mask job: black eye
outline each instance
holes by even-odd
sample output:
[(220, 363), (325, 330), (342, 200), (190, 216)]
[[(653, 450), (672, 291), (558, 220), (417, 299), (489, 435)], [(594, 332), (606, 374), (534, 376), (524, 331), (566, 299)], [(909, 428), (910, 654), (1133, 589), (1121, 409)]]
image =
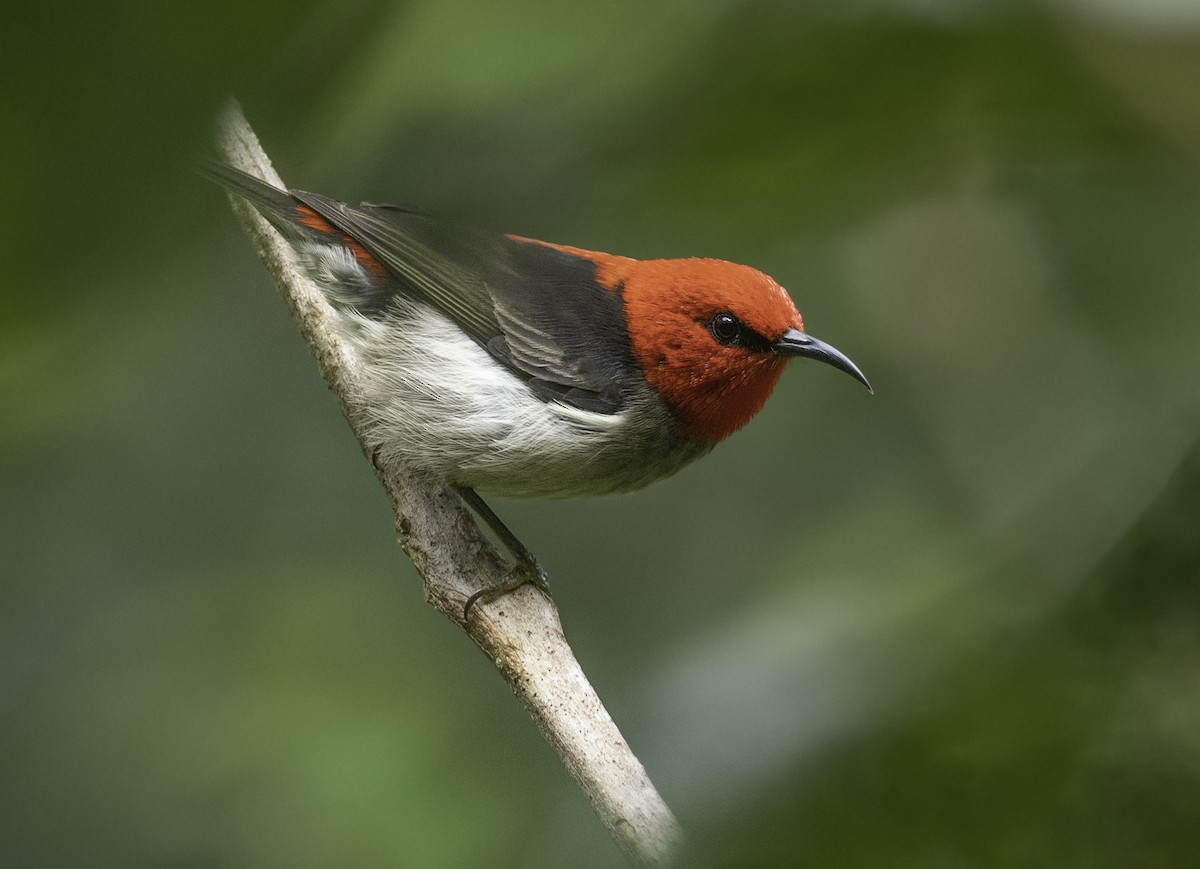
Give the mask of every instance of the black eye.
[(708, 326), (714, 339), (720, 344), (729, 345), (737, 344), (742, 334), (742, 323), (735, 317), (725, 311), (714, 316)]

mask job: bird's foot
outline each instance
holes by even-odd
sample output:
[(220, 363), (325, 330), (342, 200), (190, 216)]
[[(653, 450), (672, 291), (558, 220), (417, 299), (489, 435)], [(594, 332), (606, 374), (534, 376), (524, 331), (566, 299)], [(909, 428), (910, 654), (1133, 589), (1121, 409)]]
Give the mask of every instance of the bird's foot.
[(545, 571), (531, 555), (526, 553), (525, 557), (519, 558), (505, 575), (502, 580), (494, 585), (484, 587), (476, 591), (468, 597), (464, 605), (464, 621), (469, 617), (472, 607), (478, 602), (488, 604), (525, 585), (533, 585), (553, 604)]
[(500, 519), (474, 490), (460, 485), (457, 490), (464, 501), (490, 527), (497, 538), (513, 556), (513, 565), (500, 582), (477, 591), (469, 596), (464, 606), (464, 621), (469, 617), (471, 609), (478, 600), (488, 604), (523, 585), (532, 584), (541, 591), (553, 605), (553, 599), (550, 593), (546, 574), (532, 553)]

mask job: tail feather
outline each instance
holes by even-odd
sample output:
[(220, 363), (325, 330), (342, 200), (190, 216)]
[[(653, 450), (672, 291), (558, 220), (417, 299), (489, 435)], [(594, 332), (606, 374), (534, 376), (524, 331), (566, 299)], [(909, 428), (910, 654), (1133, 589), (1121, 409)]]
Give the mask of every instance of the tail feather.
[(276, 187), (232, 166), (213, 160), (205, 160), (197, 166), (197, 172), (203, 177), (244, 198), (278, 228), (295, 228), (297, 220), (296, 207), (299, 203), (287, 190)]
[[(395, 290), (394, 280), (384, 265), (350, 234), (336, 227), (305, 202), (314, 196), (300, 191), (292, 192), (275, 186), (229, 165), (214, 161), (206, 161), (197, 168), (199, 174), (244, 199), (285, 236), (297, 255), (299, 264), (337, 307), (348, 307), (368, 316), (383, 311)], [(318, 196), (331, 207), (342, 207), (341, 203)]]

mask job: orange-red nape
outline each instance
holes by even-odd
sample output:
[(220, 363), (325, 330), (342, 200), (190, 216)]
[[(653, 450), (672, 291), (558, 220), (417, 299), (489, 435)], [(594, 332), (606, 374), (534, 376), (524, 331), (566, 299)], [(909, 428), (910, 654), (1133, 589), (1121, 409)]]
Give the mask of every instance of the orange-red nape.
[(386, 268), (353, 237), (337, 229), (309, 206), (297, 203), (294, 207), (298, 223), (310, 229), (333, 236), (349, 251), (372, 278), (381, 281), (387, 280), (388, 276)]
[(642, 367), (647, 381), (674, 411), (689, 437), (716, 443), (746, 424), (762, 407), (779, 379), (788, 358), (748, 347), (718, 343), (709, 327), (716, 314), (728, 313), (772, 343), (790, 329), (803, 330), (803, 321), (788, 293), (770, 277), (750, 267), (714, 259), (676, 259), (640, 260), (557, 245), (550, 245), (596, 263), (598, 281), (610, 290), (621, 289), (633, 352)]

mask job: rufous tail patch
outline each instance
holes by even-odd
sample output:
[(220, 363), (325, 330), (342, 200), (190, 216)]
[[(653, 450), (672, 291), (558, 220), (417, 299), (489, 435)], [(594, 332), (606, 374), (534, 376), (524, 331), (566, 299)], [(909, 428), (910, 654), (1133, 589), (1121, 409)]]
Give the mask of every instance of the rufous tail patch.
[(351, 236), (337, 229), (308, 205), (298, 204), (293, 207), (299, 223), (312, 230), (333, 236), (350, 251), (360, 265), (371, 277), (381, 281), (387, 279), (388, 273), (386, 269), (364, 246)]

